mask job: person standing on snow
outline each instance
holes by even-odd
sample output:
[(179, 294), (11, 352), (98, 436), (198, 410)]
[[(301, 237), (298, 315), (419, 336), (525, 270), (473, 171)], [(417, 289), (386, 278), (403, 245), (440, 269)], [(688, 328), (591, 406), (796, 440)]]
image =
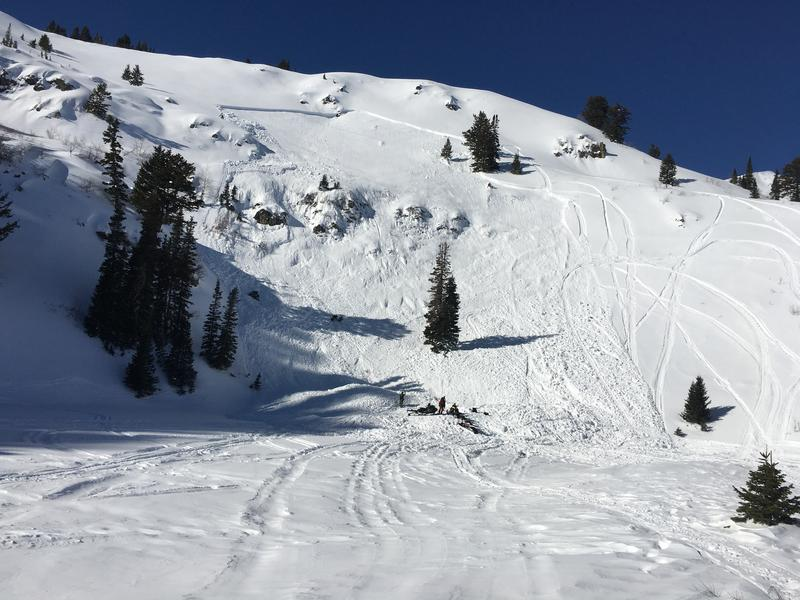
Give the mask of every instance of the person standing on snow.
[(446, 400), (444, 396), (438, 401), (438, 414), (440, 415), (444, 413), (445, 408), (446, 404)]

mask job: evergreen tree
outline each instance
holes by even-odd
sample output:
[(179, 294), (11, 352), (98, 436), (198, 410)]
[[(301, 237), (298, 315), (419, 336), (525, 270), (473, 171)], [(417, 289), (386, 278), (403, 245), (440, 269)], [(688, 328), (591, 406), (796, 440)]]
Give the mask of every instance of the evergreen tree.
[(157, 390), (157, 379), (155, 371), (155, 360), (152, 345), (152, 341), (148, 331), (141, 331), (139, 335), (134, 355), (126, 370), (124, 381), (125, 385), (133, 391), (137, 397), (143, 397), (151, 395)]
[(137, 176), (131, 196), (131, 201), (143, 214), (144, 220), (152, 219), (158, 231), (163, 224), (172, 222), (176, 215), (199, 208), (202, 202), (197, 196), (193, 181), (195, 173), (195, 167), (181, 156), (159, 146), (143, 164)]
[(118, 38), (115, 44), (116, 47), (131, 49), (132, 43), (131, 39), (128, 34), (124, 34)]
[(452, 147), (451, 142), (449, 136), (446, 141), (441, 150), (440, 156), (448, 161), (450, 161), (452, 157)]
[(771, 183), (769, 198), (775, 200), (779, 200), (782, 195), (781, 176), (778, 170), (775, 170), (773, 179)]
[(651, 144), (648, 150), (649, 157), (650, 156), (654, 158), (659, 159), (661, 155), (661, 151), (659, 147), (655, 144)]
[(171, 322), (169, 329), (170, 351), (166, 358), (164, 366), (169, 383), (181, 394), (194, 391), (197, 372), (194, 368), (191, 333), (191, 314), (189, 310), (191, 303), (191, 290), (196, 281), (197, 268), (195, 242), (193, 232), (194, 222), (190, 221), (184, 229), (183, 236), (180, 241), (178, 263), (175, 270), (176, 280), (173, 285), (172, 304), (169, 317)]
[(788, 196), (791, 201), (800, 202), (800, 157), (798, 157), (784, 167), (781, 182), (782, 195)]
[(471, 128), (464, 132), (465, 144), (472, 154), (472, 162), (471, 167), (474, 172), (492, 172), (496, 171), (498, 164), (497, 160), (499, 156), (499, 121), (496, 115), (490, 121), (484, 112), (480, 111), (477, 115), (473, 115), (473, 124)]
[(602, 96), (590, 96), (587, 100), (581, 115), (585, 122), (591, 126), (603, 130), (606, 123), (609, 110), (609, 105), (607, 99)]
[(108, 120), (108, 125), (103, 135), (103, 141), (107, 144), (109, 148), (100, 162), (104, 166), (103, 173), (107, 179), (104, 182), (107, 192), (113, 200), (123, 202), (127, 200), (127, 187), (124, 180), (124, 174), (122, 152), (122, 146), (119, 140), (119, 120), (112, 116)]
[(705, 385), (702, 377), (698, 376), (690, 386), (689, 392), (685, 402), (684, 411), (680, 414), (681, 418), (690, 423), (698, 424), (702, 426), (708, 423), (711, 417), (709, 406), (710, 403), (706, 391)]
[(518, 153), (515, 153), (512, 161), (511, 168), (511, 174), (521, 175), (523, 173), (521, 164)]
[(38, 41), (38, 45), (42, 53), (42, 55), (45, 59), (49, 59), (50, 55), (54, 49), (47, 34), (43, 34)]
[(729, 182), (735, 185), (739, 185), (739, 177), (736, 169), (734, 168), (730, 179)]
[(106, 83), (100, 82), (93, 90), (90, 94), (88, 99), (84, 106), (84, 110), (88, 113), (92, 114), (102, 119), (105, 119), (108, 111), (108, 104), (111, 99), (111, 94), (108, 92)]
[(424, 331), (424, 344), (429, 345), (434, 353), (447, 353), (457, 348), (459, 333), (458, 321), (460, 301), (456, 286), (455, 280), (451, 272), (449, 258), (449, 248), (446, 242), (440, 245), (434, 268), (429, 279), (431, 286), (429, 290), (430, 296), (427, 306), (428, 310), (425, 315), (426, 323)]
[(751, 158), (749, 156), (746, 168), (745, 174), (739, 178), (739, 185), (743, 188), (751, 192), (751, 198), (758, 198), (759, 196), (757, 184), (756, 180), (755, 180)]
[(11, 221), (13, 214), (11, 210), (11, 203), (8, 199), (8, 193), (0, 193), (0, 219), (7, 221), (6, 223), (0, 226), (0, 241), (2, 241), (10, 235), (19, 226), (17, 221)]
[(220, 330), (220, 334), (217, 343), (211, 364), (212, 367), (222, 370), (228, 369), (233, 363), (236, 353), (238, 344), (236, 330), (238, 319), (236, 306), (238, 301), (238, 288), (233, 288), (228, 296), (227, 303)]
[(126, 272), (129, 255), (127, 238), (124, 225), (125, 219), (123, 204), (121, 198), (114, 197), (114, 211), (109, 222), (109, 232), (106, 236), (104, 258), (99, 270), (99, 276), (84, 323), (86, 333), (92, 337), (99, 337), (105, 349), (113, 354), (115, 348), (123, 349), (127, 344), (123, 317), (126, 303), (125, 292)]
[(53, 20), (51, 20), (47, 26), (45, 31), (49, 33), (57, 34), (59, 35), (66, 36), (67, 32), (65, 28), (60, 25)]
[(662, 161), (659, 176), (659, 182), (671, 186), (677, 185), (676, 174), (677, 172), (676, 163), (669, 152)]
[(10, 48), (14, 48), (14, 42), (11, 31), (11, 24), (9, 24), (1, 42), (3, 46)]
[(253, 390), (256, 391), (260, 391), (262, 387), (261, 374), (262, 373), (258, 373), (256, 378), (253, 382), (249, 387)]
[(754, 522), (771, 526), (783, 523), (793, 523), (793, 515), (800, 512), (800, 497), (792, 495), (793, 485), (787, 484), (785, 476), (773, 460), (771, 452), (765, 451), (760, 454), (760, 462), (757, 468), (749, 472), (749, 477), (743, 489), (734, 488), (741, 501), (733, 520), (740, 521), (752, 520)]
[(319, 191), (327, 191), (330, 189), (329, 184), (329, 182), (326, 174), (323, 174), (323, 175), (318, 186)]
[[(238, 189), (236, 185), (235, 185), (231, 188), (230, 197), (231, 202), (238, 202)], [(336, 186), (334, 186), (334, 189), (336, 189)]]
[(85, 24), (81, 29), (80, 34), (78, 40), (85, 42), (92, 42), (93, 39), (90, 30)]
[(460, 330), (458, 323), (459, 319), (460, 299), (454, 277), (452, 275), (447, 278), (445, 286), (444, 305), (444, 341), (445, 353), (455, 350), (458, 345)]
[(80, 36), (80, 31), (79, 27), (75, 26), (72, 31), (71, 35), (70, 36), (72, 39), (79, 40)]
[(612, 142), (623, 143), (629, 129), (628, 123), (631, 115), (629, 109), (620, 104), (616, 104), (608, 110), (606, 121), (603, 127), (603, 131)]
[(138, 64), (136, 64), (132, 70), (130, 76), (129, 80), (130, 85), (135, 86), (142, 86), (144, 82), (143, 75)]
[(126, 64), (126, 66), (123, 71), (121, 78), (126, 81), (130, 82), (131, 76), (131, 69), (129, 64)]
[(230, 205), (231, 196), (229, 183), (226, 182), (220, 195), (219, 200), (220, 205), (226, 207)]
[(276, 65), (278, 69), (279, 68), (285, 70), (291, 70), (291, 68), (289, 60), (284, 58)]
[(210, 365), (213, 361), (220, 334), (221, 324), (221, 309), (222, 295), (219, 280), (217, 280), (212, 296), (212, 300), (203, 326), (203, 335), (200, 354)]
[(158, 235), (161, 226), (157, 220), (145, 217), (142, 222), (139, 238), (131, 251), (123, 289), (124, 309), (120, 315), (120, 329), (124, 347), (129, 348), (136, 344), (143, 331), (148, 331), (149, 342), (152, 342), (153, 328), (153, 313), (155, 298), (155, 281), (158, 262), (160, 255), (160, 241)]

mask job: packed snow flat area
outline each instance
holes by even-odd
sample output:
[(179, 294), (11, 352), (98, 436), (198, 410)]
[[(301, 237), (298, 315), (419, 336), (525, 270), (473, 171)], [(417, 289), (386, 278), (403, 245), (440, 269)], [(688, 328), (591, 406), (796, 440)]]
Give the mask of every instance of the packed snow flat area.
[(638, 455), (609, 451), (588, 459), (546, 447), (514, 452), (494, 441), (463, 438), (448, 418), (419, 417), (425, 424), (402, 435), (359, 436), (173, 435), (152, 442), (145, 435), (69, 451), (56, 436), (48, 447), (0, 458), (15, 469), (2, 475), (3, 509), (1, 573), (5, 597), (16, 598), (491, 598), (632, 598), (765, 598), (779, 590), (794, 598), (800, 589), (798, 537), (794, 527), (764, 528), (731, 524), (729, 517), (733, 493), (727, 481), (744, 479), (746, 468), (711, 455), (699, 457), (671, 452)]
[[(0, 47), (0, 67), (14, 83), (0, 95), (0, 131), (19, 155), (0, 169), (0, 190), (8, 191), (21, 228), (0, 245), (0, 592), (2, 598), (616, 598), (800, 598), (800, 533), (793, 527), (765, 528), (731, 522), (737, 501), (731, 485), (741, 485), (757, 451), (769, 446), (793, 482), (800, 484), (800, 206), (748, 198), (745, 189), (679, 167), (679, 187), (658, 185), (659, 162), (630, 147), (609, 143), (605, 159), (580, 158), (564, 150), (603, 136), (580, 122), (502, 96), (420, 80), (387, 80), (349, 73), (306, 75), (229, 61), (139, 53), (51, 36), (56, 50), (48, 61), (22, 43), (17, 51)], [(105, 123), (81, 109), (92, 87), (108, 81), (112, 114), (120, 118), (128, 180), (156, 144), (179, 152), (195, 164), (205, 206), (195, 213), (203, 273), (194, 297), (196, 341), (214, 283), (241, 288), (239, 354), (229, 374), (210, 370), (198, 360), (198, 392), (179, 397), (166, 386), (152, 398), (135, 400), (120, 382), (129, 357), (109, 355), (80, 328), (103, 254), (102, 232), (111, 213), (97, 165)], [(439, 242), (449, 241), (461, 299), (461, 348), (447, 357), (432, 355), (421, 343), (429, 271)], [(503, 166), (497, 174), (472, 174), (461, 136), (479, 110), (499, 115)], [(459, 428), (452, 417), (410, 417), (396, 404), (402, 390), (414, 406), (444, 394), (475, 418), (482, 435)], [(689, 384), (697, 374), (706, 379), (715, 420), (705, 433), (678, 418)], [(135, 89), (119, 78), (125, 64), (141, 64), (146, 85)], [(0, 29), (34, 38), (40, 33), (0, 13)], [(226, 181), (241, 192), (231, 212), (216, 199)], [(258, 224), (261, 210), (286, 215), (286, 225)], [(454, 143), (451, 163), (438, 158), (446, 136)], [(508, 173), (513, 153), (521, 156), (524, 174)], [(247, 387), (258, 372), (265, 383), (260, 393)], [(341, 188), (319, 191), (323, 173)], [(138, 218), (131, 211), (127, 229), (135, 238)], [(684, 440), (671, 435), (678, 425), (689, 434)]]

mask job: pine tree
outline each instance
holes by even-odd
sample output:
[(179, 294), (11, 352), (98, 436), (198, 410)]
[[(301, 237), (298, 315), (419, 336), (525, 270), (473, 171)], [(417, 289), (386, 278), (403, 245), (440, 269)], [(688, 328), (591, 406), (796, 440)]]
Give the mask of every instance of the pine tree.
[(460, 299), (454, 277), (452, 275), (447, 278), (445, 286), (444, 307), (445, 334), (443, 342), (444, 342), (445, 354), (456, 349), (458, 345), (460, 330), (458, 323), (459, 319)]
[(480, 111), (477, 115), (473, 115), (473, 124), (471, 128), (464, 132), (465, 144), (472, 154), (472, 160), (471, 167), (474, 172), (493, 172), (497, 170), (500, 147), (499, 142), (499, 121), (496, 115), (490, 121), (484, 112)]
[(131, 69), (129, 64), (127, 64), (122, 73), (121, 78), (126, 81), (130, 82), (131, 76)]
[(191, 330), (191, 315), (186, 304), (181, 303), (176, 310), (175, 321), (172, 326), (170, 348), (164, 364), (164, 369), (169, 382), (179, 394), (194, 392), (197, 372), (194, 368), (194, 357), (192, 349)]
[(125, 385), (133, 391), (137, 397), (143, 397), (151, 395), (157, 391), (157, 379), (155, 371), (155, 360), (152, 345), (152, 341), (148, 331), (143, 331), (139, 334), (135, 352), (126, 370), (124, 381)]
[(460, 303), (455, 281), (450, 270), (449, 249), (447, 243), (442, 243), (439, 247), (434, 268), (429, 279), (431, 285), (427, 311), (425, 315), (426, 325), (424, 332), (424, 344), (429, 345), (434, 353), (447, 353), (457, 348), (459, 334), (458, 319)]
[(238, 202), (238, 189), (236, 185), (235, 185), (231, 188), (230, 195), (230, 199), (231, 203), (236, 202)]
[(85, 42), (91, 42), (93, 38), (92, 37), (90, 30), (85, 24), (81, 29), (79, 37), (79, 40)]
[(38, 39), (38, 45), (42, 53), (42, 55), (45, 59), (49, 59), (50, 55), (54, 50), (51, 42), (49, 38), (45, 33)]
[(752, 160), (749, 156), (746, 168), (745, 174), (739, 178), (739, 185), (743, 188), (751, 192), (751, 198), (759, 198), (757, 183), (754, 176)]
[(702, 377), (698, 376), (690, 386), (689, 392), (685, 402), (684, 410), (680, 415), (686, 422), (704, 425), (710, 421), (711, 416), (709, 408), (710, 403), (707, 395), (705, 385)]
[(620, 104), (616, 104), (608, 110), (607, 117), (603, 127), (603, 131), (612, 142), (623, 143), (629, 129), (628, 123), (631, 115), (629, 109)]
[(60, 25), (53, 20), (51, 20), (48, 24), (45, 30), (49, 33), (57, 34), (59, 35), (66, 36), (67, 32), (65, 28)]
[(14, 42), (11, 31), (11, 24), (9, 24), (1, 42), (3, 46), (10, 48), (14, 48)]
[(521, 175), (523, 173), (521, 164), (518, 153), (515, 153), (512, 161), (511, 168), (511, 174)]
[(109, 232), (106, 236), (104, 258), (99, 270), (99, 276), (84, 323), (86, 333), (92, 337), (99, 337), (105, 349), (113, 354), (115, 348), (120, 349), (126, 347), (126, 333), (123, 328), (124, 324), (123, 317), (126, 303), (125, 288), (129, 255), (127, 238), (124, 225), (125, 218), (122, 200), (118, 196), (114, 200), (114, 211), (109, 222)]
[(238, 288), (233, 288), (228, 296), (226, 308), (212, 362), (210, 363), (212, 367), (222, 370), (228, 369), (233, 363), (236, 353), (238, 344), (236, 330), (238, 319), (236, 306), (238, 301)]
[(609, 105), (607, 99), (602, 96), (590, 96), (587, 100), (581, 115), (587, 124), (598, 129), (603, 129), (607, 120), (609, 109)]
[(769, 197), (774, 200), (778, 200), (781, 198), (782, 194), (781, 176), (778, 170), (775, 170), (773, 179), (771, 183)]
[(170, 223), (178, 214), (199, 208), (202, 202), (197, 196), (194, 184), (195, 167), (181, 156), (159, 146), (143, 164), (138, 173), (131, 196), (131, 201), (142, 213), (145, 220), (152, 219), (159, 230), (162, 224)]
[(651, 144), (648, 150), (648, 155), (654, 158), (659, 159), (661, 155), (661, 151), (659, 147), (655, 144)]
[(448, 161), (450, 161), (452, 157), (452, 147), (451, 142), (449, 136), (446, 141), (441, 150), (440, 156)]
[(142, 86), (144, 82), (143, 75), (138, 64), (136, 64), (132, 70), (130, 76), (129, 80), (130, 85), (135, 86)]
[(734, 488), (741, 501), (733, 520), (742, 522), (748, 520), (771, 526), (783, 523), (789, 524), (793, 522), (793, 515), (800, 512), (800, 497), (792, 495), (793, 485), (787, 484), (785, 476), (773, 460), (771, 451), (760, 452), (760, 462), (757, 468), (749, 472), (749, 477), (743, 489)]
[(19, 226), (17, 221), (11, 221), (13, 214), (11, 210), (11, 203), (8, 199), (8, 193), (0, 193), (0, 219), (6, 220), (7, 222), (0, 226), (0, 241), (2, 241), (10, 235)]
[(212, 296), (212, 300), (203, 326), (203, 335), (200, 354), (210, 365), (213, 361), (220, 334), (221, 324), (221, 307), (222, 295), (219, 280), (217, 280)]
[(220, 195), (219, 200), (220, 205), (226, 207), (230, 205), (231, 196), (229, 183), (226, 182)]
[(106, 178), (104, 185), (108, 194), (113, 200), (123, 202), (127, 200), (127, 187), (124, 180), (124, 174), (122, 152), (122, 145), (119, 140), (119, 120), (112, 116), (108, 118), (108, 125), (103, 135), (103, 141), (107, 144), (109, 148), (100, 162), (104, 168), (103, 173)]
[(677, 185), (676, 175), (677, 171), (676, 164), (671, 154), (669, 152), (662, 161), (659, 176), (659, 182), (663, 184), (672, 186)]
[(93, 90), (84, 106), (84, 110), (88, 113), (92, 114), (102, 119), (105, 119), (108, 111), (108, 104), (111, 99), (111, 94), (108, 92), (106, 83), (100, 82)]
[(731, 184), (738, 185), (739, 183), (739, 177), (736, 169), (734, 168), (730, 179), (729, 181)]
[(800, 157), (797, 157), (784, 167), (781, 182), (782, 195), (788, 196), (791, 201), (800, 202)]
[(125, 288), (129, 255), (128, 242), (125, 227), (124, 202), (126, 198), (126, 191), (122, 166), (121, 145), (118, 138), (119, 121), (111, 117), (102, 139), (110, 146), (100, 163), (104, 165), (104, 174), (107, 178), (104, 182), (106, 189), (114, 204), (114, 211), (109, 222), (109, 231), (105, 240), (106, 244), (103, 262), (100, 267), (100, 274), (84, 324), (88, 335), (100, 338), (106, 350), (113, 353), (114, 349), (127, 347), (123, 316), (126, 303)]
[(326, 174), (323, 174), (323, 175), (318, 186), (319, 191), (327, 191), (330, 189), (329, 184), (329, 182)]
[(124, 34), (119, 37), (115, 43), (116, 47), (131, 49), (132, 43), (131, 39), (128, 34)]
[(256, 391), (260, 391), (262, 387), (261, 373), (258, 373), (256, 378), (253, 382), (249, 387), (253, 390)]
[(289, 60), (284, 58), (276, 65), (278, 69), (288, 70), (286, 71), (291, 70), (291, 66)]

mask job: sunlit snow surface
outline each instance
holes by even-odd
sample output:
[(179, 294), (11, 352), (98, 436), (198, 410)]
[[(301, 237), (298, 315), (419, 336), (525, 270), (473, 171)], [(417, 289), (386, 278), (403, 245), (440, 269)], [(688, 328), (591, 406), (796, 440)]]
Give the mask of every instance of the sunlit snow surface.
[[(0, 248), (0, 598), (705, 598), (800, 597), (800, 535), (795, 527), (764, 528), (732, 523), (735, 495), (758, 451), (769, 445), (793, 482), (800, 483), (800, 279), (800, 208), (785, 201), (749, 200), (744, 189), (679, 168), (680, 187), (667, 189), (657, 183), (659, 162), (631, 148), (609, 143), (605, 160), (553, 155), (558, 140), (601, 139), (600, 133), (577, 121), (491, 93), (414, 80), (384, 80), (356, 74), (301, 75), (259, 65), (132, 52), (51, 36), (56, 50), (49, 62), (28, 47), (0, 48), (0, 65), (15, 82), (30, 76), (72, 83), (73, 92), (20, 84), (0, 96), (0, 131), (25, 151), (18, 164), (0, 168), (0, 189), (8, 191), (21, 226)], [(104, 122), (80, 110), (93, 85), (107, 80), (121, 126), (129, 179), (156, 143), (179, 152), (195, 164), (207, 205), (195, 214), (204, 274), (195, 296), (195, 340), (214, 284), (241, 289), (240, 351), (230, 376), (199, 366), (198, 393), (181, 398), (166, 388), (150, 400), (134, 400), (120, 383), (127, 358), (109, 356), (80, 327), (104, 249), (95, 232), (105, 228), (110, 212), (96, 163)], [(445, 359), (421, 346), (427, 282), (437, 244), (449, 240), (462, 303), (462, 348)], [(473, 175), (460, 136), (478, 110), (499, 115), (504, 169), (493, 175)], [(473, 415), (485, 435), (470, 434), (449, 417), (409, 417), (396, 401), (402, 389), (413, 406), (443, 394)], [(678, 419), (690, 380), (699, 374), (706, 379), (716, 420), (705, 434)], [(242, 192), (234, 213), (215, 201), (225, 179)], [(258, 225), (253, 218), (260, 208), (287, 213), (288, 226)], [(124, 65), (139, 63), (147, 84), (135, 89), (119, 78)], [(0, 13), (0, 29), (35, 38), (39, 33)], [(341, 190), (312, 195), (323, 174), (341, 183)], [(447, 135), (455, 146), (452, 163), (438, 157)], [(524, 175), (507, 173), (513, 153), (520, 152)], [(258, 371), (265, 382), (261, 393), (247, 388)], [(689, 435), (683, 440), (670, 435), (679, 424)], [(758, 176), (764, 194), (770, 178)], [(455, 97), (461, 110), (444, 107)]]

